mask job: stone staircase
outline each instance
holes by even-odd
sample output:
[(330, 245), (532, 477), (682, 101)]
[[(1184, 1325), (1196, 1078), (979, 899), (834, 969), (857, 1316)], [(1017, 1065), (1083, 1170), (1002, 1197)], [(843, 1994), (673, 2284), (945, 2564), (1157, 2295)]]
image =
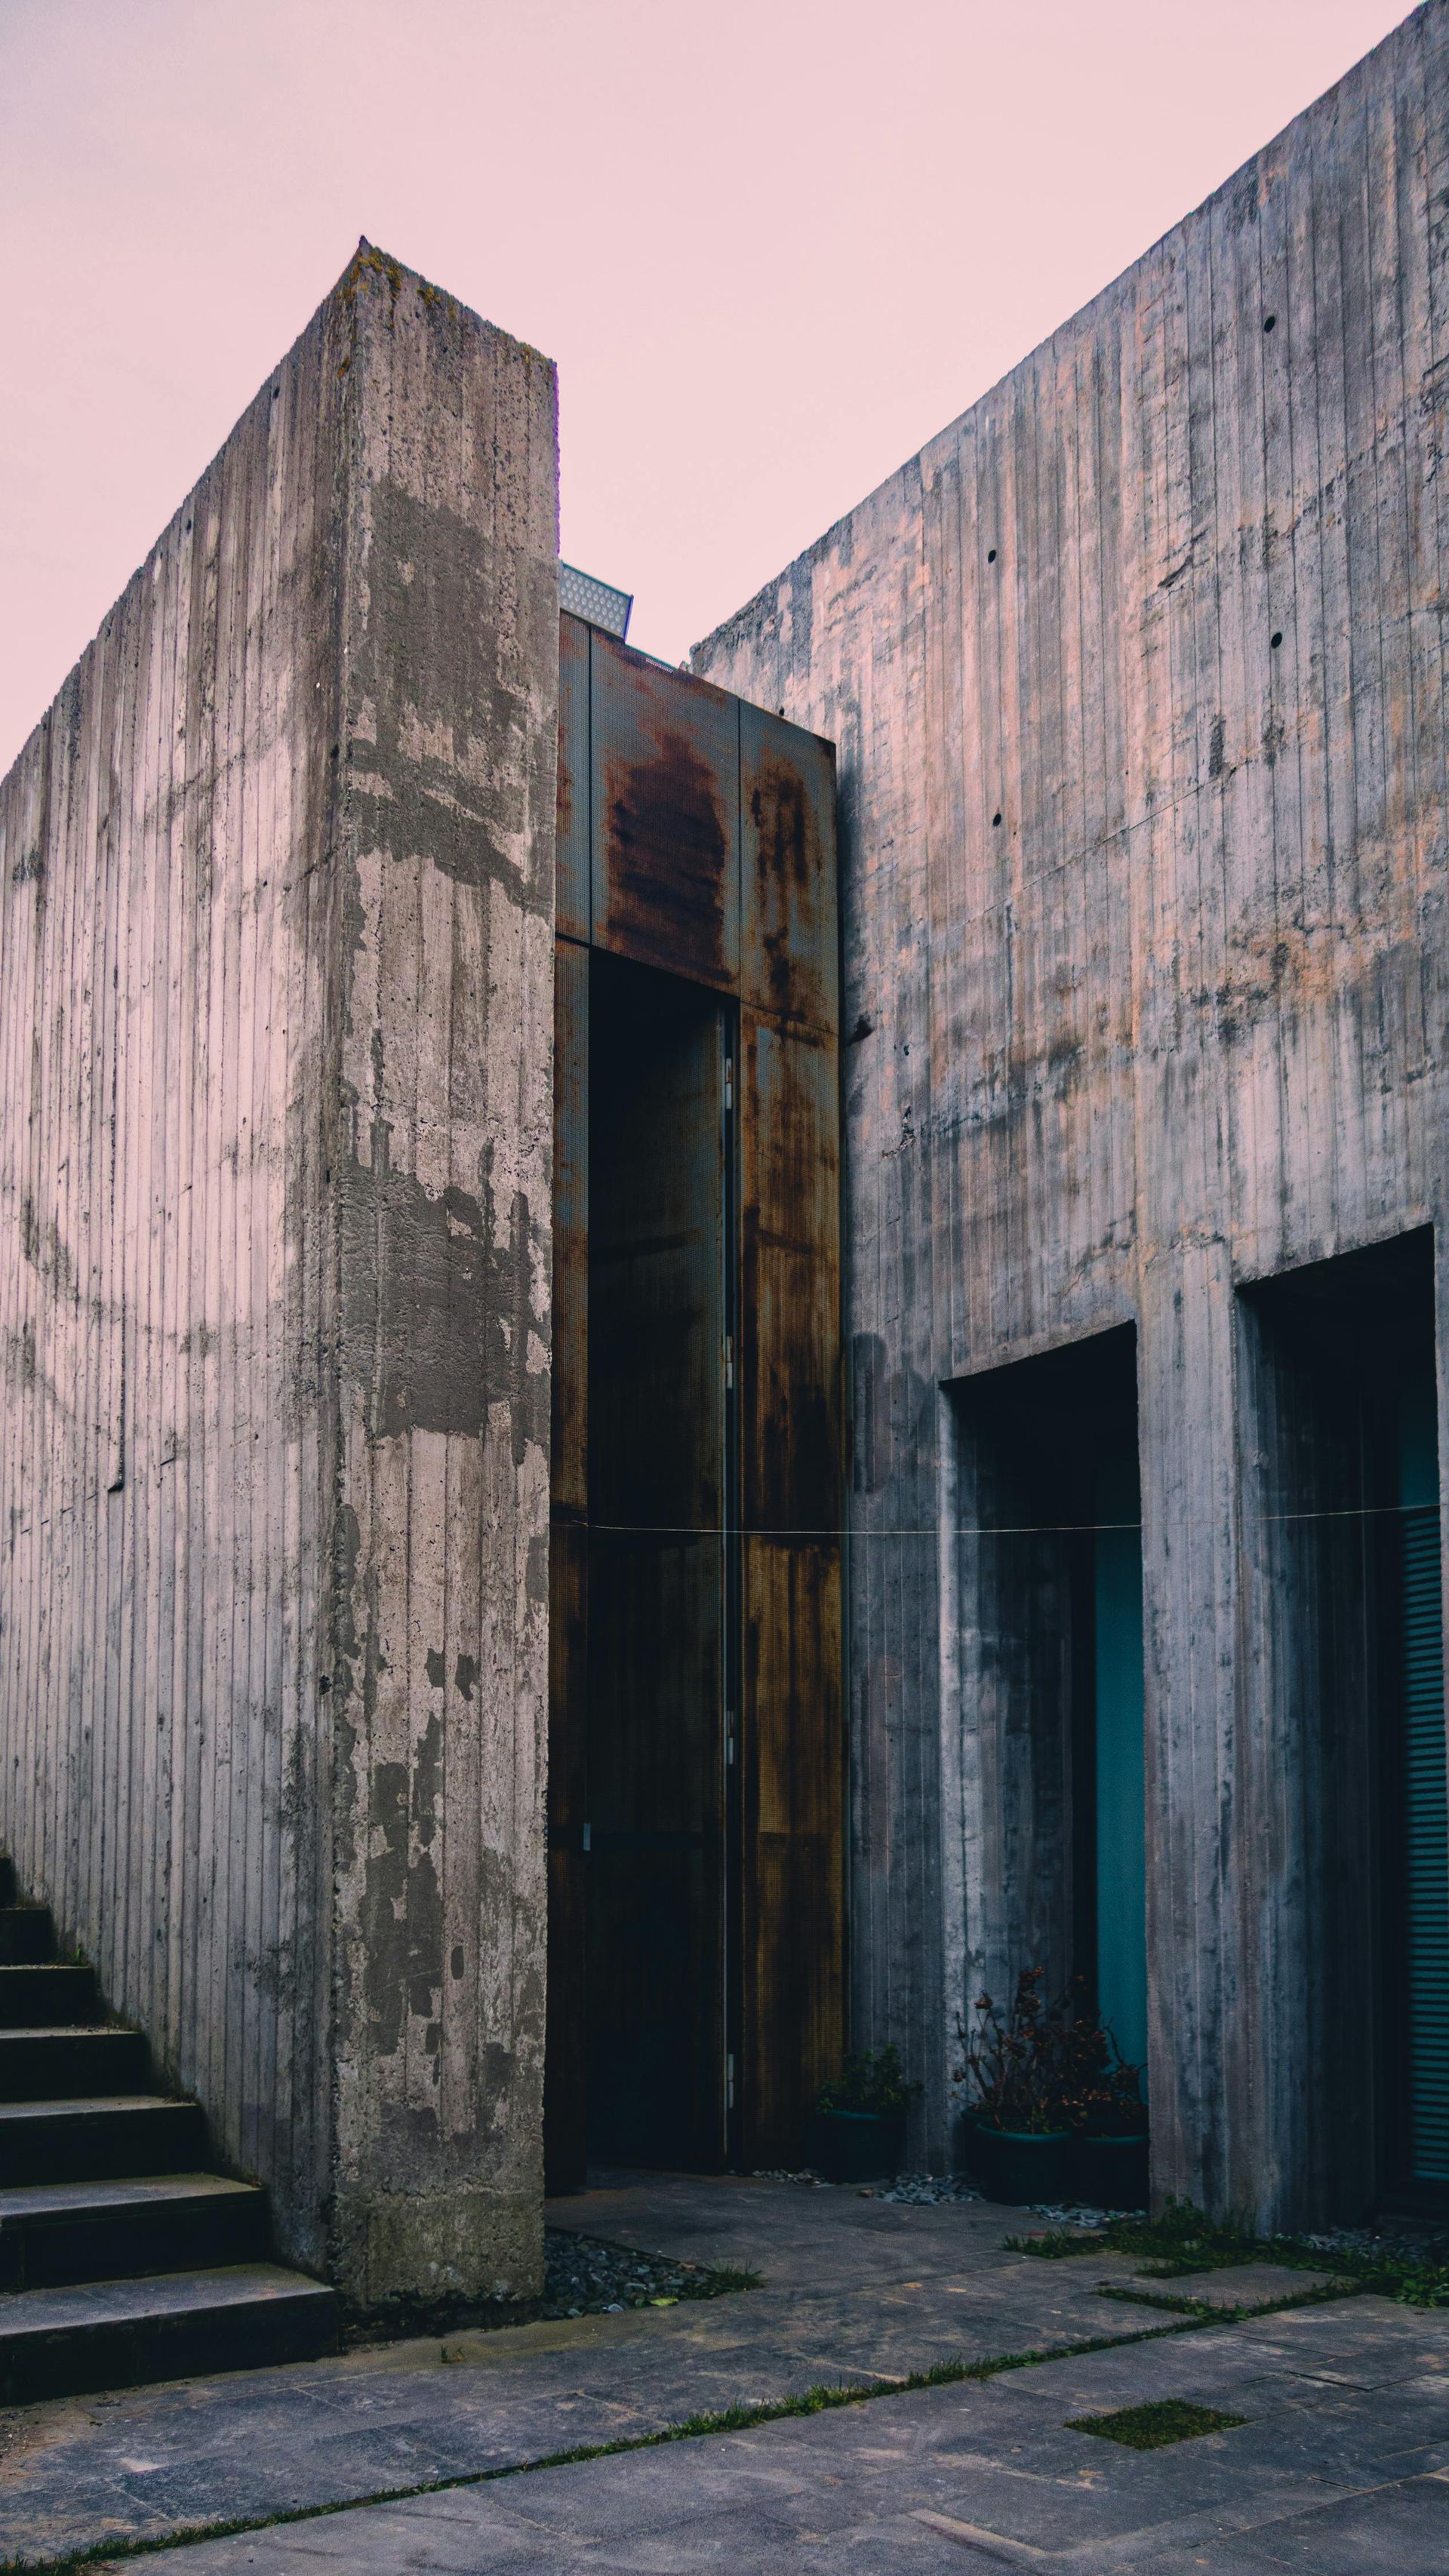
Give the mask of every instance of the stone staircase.
[(0, 1855), (0, 2406), (178, 2376), (311, 2358), (335, 2348), (335, 2299), (329, 2288), (272, 2260), (266, 2191), (207, 2170), (206, 2126), (198, 2105), (150, 2090), (149, 2051), (141, 2034), (105, 2021), (91, 1968), (57, 1961), (49, 1908), (17, 1902), (12, 1863)]

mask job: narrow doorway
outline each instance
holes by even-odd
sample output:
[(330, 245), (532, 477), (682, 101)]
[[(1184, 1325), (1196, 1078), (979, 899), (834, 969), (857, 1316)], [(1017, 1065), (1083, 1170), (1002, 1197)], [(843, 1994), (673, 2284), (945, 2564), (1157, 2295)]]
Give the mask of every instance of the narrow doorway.
[(1449, 2188), (1449, 1887), (1433, 1234), (1426, 1228), (1358, 1253), (1306, 1267), (1245, 1291), (1266, 1480), (1257, 1538), (1284, 1780), (1292, 1789), (1285, 1860), (1303, 1887), (1303, 2162), (1307, 2205), (1327, 2217), (1359, 2217), (1377, 2202), (1442, 2201)]
[(730, 1919), (727, 1707), (731, 1702), (735, 1541), (731, 1291), (734, 1274), (731, 1128), (732, 1007), (717, 994), (598, 952), (591, 969), (588, 1180), (589, 1612), (583, 1851), (588, 2155), (592, 2162), (720, 2167), (728, 2150), (726, 1967)]
[(1147, 1988), (1142, 1586), (1135, 1332), (1129, 1327), (961, 1382), (955, 1387), (958, 1641), (963, 1775), (984, 1850), (975, 1948), (986, 1987), (1004, 1993), (1023, 1967), (1041, 1966), (1053, 1991), (1079, 1977), (1130, 2063), (1146, 2060)]

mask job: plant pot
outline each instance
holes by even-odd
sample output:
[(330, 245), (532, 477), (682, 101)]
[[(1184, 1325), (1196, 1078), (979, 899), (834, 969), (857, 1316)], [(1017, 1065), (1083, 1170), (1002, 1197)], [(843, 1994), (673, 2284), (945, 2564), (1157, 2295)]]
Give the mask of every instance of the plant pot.
[(807, 2164), (829, 2181), (837, 2183), (859, 2183), (893, 2176), (900, 2168), (903, 2155), (906, 2123), (904, 2114), (874, 2114), (830, 2110), (815, 2112), (808, 2127), (805, 2152)]
[(1060, 2201), (1066, 2196), (1073, 2139), (1068, 2131), (1034, 2134), (1003, 2131), (971, 2118), (967, 2123), (968, 2156), (975, 2177), (987, 2199), (1013, 2205)]
[(1149, 2141), (1144, 2133), (1115, 2136), (1079, 2136), (1074, 2143), (1074, 2180), (1078, 2197), (1091, 2207), (1113, 2210), (1139, 2210), (1147, 2207), (1149, 2198)]

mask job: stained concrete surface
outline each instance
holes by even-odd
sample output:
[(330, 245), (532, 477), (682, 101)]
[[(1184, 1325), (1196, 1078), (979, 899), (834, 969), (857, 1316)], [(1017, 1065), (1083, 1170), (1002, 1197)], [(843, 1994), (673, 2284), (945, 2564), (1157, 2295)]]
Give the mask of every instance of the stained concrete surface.
[[(0, 2556), (46, 2559), (84, 2546), (361, 2498), (537, 2460), (580, 2445), (642, 2435), (699, 2411), (786, 2396), (821, 2382), (888, 2380), (940, 2362), (1121, 2337), (1117, 2349), (993, 2381), (597, 2464), (201, 2544), (185, 2560), (269, 2571), (328, 2557), (400, 2568), (507, 2563), (567, 2566), (576, 2543), (597, 2562), (606, 2530), (618, 2564), (683, 2569), (733, 2553), (747, 2566), (815, 2548), (802, 2532), (863, 2532), (851, 2564), (902, 2548), (898, 2524), (923, 2565), (959, 2564), (961, 2542), (918, 2520), (927, 2510), (982, 2524), (1017, 2510), (1131, 2515), (1141, 2499), (1173, 2498), (1173, 2516), (1217, 2511), (1237, 2472), (1209, 2471), (1218, 2443), (1196, 2443), (1159, 2490), (1110, 2444), (1060, 2431), (1064, 2417), (1160, 2394), (1195, 2396), (1253, 2416), (1229, 2462), (1256, 2461), (1243, 2496), (1302, 2495), (1337, 2510), (1390, 2460), (1444, 2441), (1423, 2475), (1449, 2462), (1449, 2320), (1358, 2299), (1140, 2344), (1125, 2341), (1171, 2321), (1099, 2296), (1100, 2257), (1047, 2263), (1005, 2251), (1003, 2236), (1034, 2224), (1026, 2214), (978, 2201), (923, 2208), (751, 2179), (627, 2176), (550, 2206), (551, 2223), (680, 2258), (752, 2266), (763, 2286), (708, 2302), (416, 2340), (313, 2363), (14, 2411), (0, 2420)], [(1142, 2283), (1148, 2295), (1181, 2294), (1183, 2284)]]

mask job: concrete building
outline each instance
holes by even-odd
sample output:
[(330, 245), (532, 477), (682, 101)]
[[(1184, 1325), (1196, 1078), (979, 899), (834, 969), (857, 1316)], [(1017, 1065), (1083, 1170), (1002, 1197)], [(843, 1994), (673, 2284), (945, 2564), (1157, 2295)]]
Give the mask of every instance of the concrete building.
[(1085, 1972), (1148, 2066), (1154, 2188), (1298, 2224), (1449, 2186), (1449, 1957), (1438, 1459), (1445, 1440), (1446, 876), (1442, 450), (1449, 389), (1449, 6), (1435, 0), (670, 674), (559, 606), (553, 370), (366, 245), (145, 562), (0, 791), (1, 1833), (22, 1883), (208, 2120), (219, 2161), (269, 2186), (280, 2249), (353, 2300), (530, 2291), (539, 2276), (545, 2055), (556, 2153), (781, 2161), (840, 2046), (897, 2043), (924, 2089), (915, 2155), (955, 2153), (957, 2019), (1026, 1964)]
[[(1449, 367), (1449, 14), (1434, 0), (696, 652), (695, 667), (831, 736), (839, 760), (848, 1301), (855, 1421), (850, 1603), (853, 2028), (901, 2036), (928, 2089), (930, 2152), (947, 2144), (952, 2024), (963, 1994), (1033, 1956), (1064, 1969), (1095, 1914), (1113, 1946), (1121, 2010), (1146, 2028), (1155, 2188), (1297, 2224), (1364, 2206), (1393, 2184), (1449, 2182), (1449, 1966), (1437, 1589), (1426, 1687), (1408, 1613), (1411, 1578), (1369, 1544), (1407, 1504), (1428, 1504), (1434, 1562), (1445, 1381), (1446, 925), (1443, 428)], [(1081, 1615), (1120, 1625), (1121, 1567), (1072, 1568), (1068, 1539), (996, 1539), (992, 1525), (1132, 1523), (1140, 1461), (1144, 1729), (1130, 1755), (1132, 1675), (1093, 1676)], [(1145, 1811), (1145, 1903), (1090, 1820), (1094, 1788), (1108, 1818)]]

